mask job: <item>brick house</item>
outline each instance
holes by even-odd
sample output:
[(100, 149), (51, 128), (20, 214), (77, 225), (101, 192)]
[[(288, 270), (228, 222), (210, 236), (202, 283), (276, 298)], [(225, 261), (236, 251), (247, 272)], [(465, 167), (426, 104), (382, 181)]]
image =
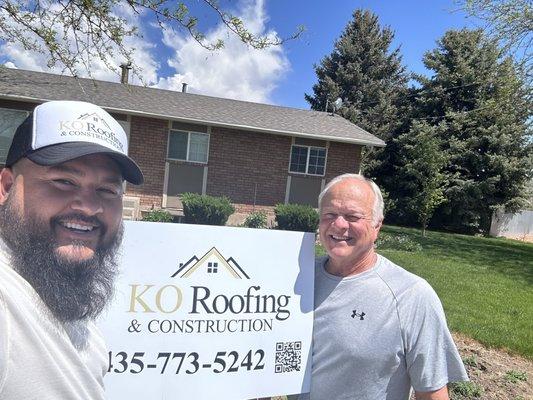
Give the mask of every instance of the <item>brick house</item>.
[(229, 197), (239, 212), (249, 212), (252, 208), (268, 209), (278, 203), (297, 203), (317, 205), (317, 196), (327, 181), (338, 174), (360, 171), (362, 146), (384, 146), (384, 142), (343, 118), (329, 113), (275, 106), (138, 86), (85, 79), (0, 67), (0, 166), (4, 162), (15, 128), (37, 104), (50, 100), (78, 100), (92, 102), (106, 109), (121, 123), (130, 139), (129, 153), (138, 163), (145, 175), (145, 183), (138, 187), (126, 185), (126, 195), (139, 201), (141, 209), (160, 208), (180, 210), (180, 193), (190, 192)]

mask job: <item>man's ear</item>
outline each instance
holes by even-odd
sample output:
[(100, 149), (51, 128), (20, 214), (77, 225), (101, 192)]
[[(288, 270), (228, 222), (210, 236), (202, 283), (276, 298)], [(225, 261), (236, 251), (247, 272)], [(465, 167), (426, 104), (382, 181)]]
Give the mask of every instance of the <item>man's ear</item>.
[(0, 172), (0, 205), (3, 205), (7, 199), (15, 181), (15, 177), (13, 172), (11, 168), (4, 167)]

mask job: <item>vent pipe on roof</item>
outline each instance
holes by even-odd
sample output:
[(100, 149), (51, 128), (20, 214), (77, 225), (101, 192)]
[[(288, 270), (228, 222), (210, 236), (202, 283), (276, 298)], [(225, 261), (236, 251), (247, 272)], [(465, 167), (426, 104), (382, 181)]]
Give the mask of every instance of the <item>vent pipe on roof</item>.
[(133, 69), (132, 68), (132, 64), (131, 62), (127, 62), (120, 65), (121, 71), (122, 69), (121, 79), (121, 83), (124, 84), (128, 84), (129, 82), (129, 70)]
[(182, 85), (182, 93), (187, 93), (187, 88), (188, 84), (183, 82)]

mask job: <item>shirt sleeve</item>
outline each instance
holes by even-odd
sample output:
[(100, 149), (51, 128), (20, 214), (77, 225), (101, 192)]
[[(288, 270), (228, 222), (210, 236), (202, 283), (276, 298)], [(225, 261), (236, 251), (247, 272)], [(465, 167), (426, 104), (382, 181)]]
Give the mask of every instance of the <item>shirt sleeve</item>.
[(433, 391), (441, 388), (450, 382), (461, 381), (467, 381), (468, 377), (461, 359), (448, 328), (441, 303), (436, 293), (426, 281), (421, 280), (404, 293), (398, 304), (406, 356), (407, 371), (410, 377), (412, 387), (416, 391)]

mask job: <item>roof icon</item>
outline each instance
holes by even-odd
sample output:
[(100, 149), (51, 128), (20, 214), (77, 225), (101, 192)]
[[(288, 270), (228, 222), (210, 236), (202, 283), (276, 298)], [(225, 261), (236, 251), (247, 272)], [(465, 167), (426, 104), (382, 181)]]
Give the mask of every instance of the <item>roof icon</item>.
[(102, 123), (108, 130), (112, 130), (108, 124), (105, 119), (101, 117), (95, 112), (92, 113), (85, 113), (81, 115), (77, 119), (84, 120), (91, 119), (96, 123)]
[(231, 275), (234, 279), (251, 279), (242, 268), (238, 264), (233, 257), (225, 258), (222, 255), (215, 247), (213, 247), (200, 258), (195, 255), (189, 259), (186, 263), (180, 263), (179, 269), (171, 276), (172, 278), (177, 276), (181, 278), (187, 278), (197, 271), (201, 270), (205, 267), (208, 274), (215, 274), (219, 273), (219, 270), (225, 271)]

